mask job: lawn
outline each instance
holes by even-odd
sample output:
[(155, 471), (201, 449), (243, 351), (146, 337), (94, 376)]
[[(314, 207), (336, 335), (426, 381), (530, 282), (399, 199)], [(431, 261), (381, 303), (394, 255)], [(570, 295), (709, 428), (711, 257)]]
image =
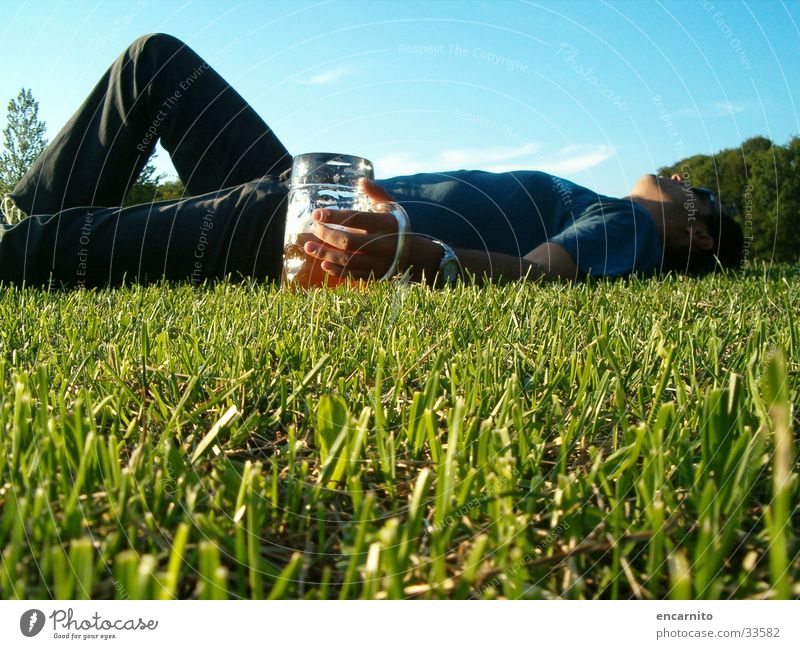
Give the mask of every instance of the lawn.
[(800, 361), (800, 275), (796, 268), (751, 268), (743, 276), (593, 283), (575, 286), (510, 285), (443, 290), (380, 284), (363, 291), (318, 290), (304, 296), (257, 284), (163, 285), (96, 291), (55, 292), (0, 288), (0, 596), (7, 598), (764, 598), (800, 596), (800, 519), (795, 445)]

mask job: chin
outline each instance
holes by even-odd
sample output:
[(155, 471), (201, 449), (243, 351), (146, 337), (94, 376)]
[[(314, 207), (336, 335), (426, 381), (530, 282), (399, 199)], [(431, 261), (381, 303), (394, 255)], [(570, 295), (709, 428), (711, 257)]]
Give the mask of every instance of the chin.
[(636, 181), (631, 191), (632, 194), (645, 194), (648, 190), (652, 190), (653, 188), (658, 189), (658, 176), (652, 173), (643, 175)]

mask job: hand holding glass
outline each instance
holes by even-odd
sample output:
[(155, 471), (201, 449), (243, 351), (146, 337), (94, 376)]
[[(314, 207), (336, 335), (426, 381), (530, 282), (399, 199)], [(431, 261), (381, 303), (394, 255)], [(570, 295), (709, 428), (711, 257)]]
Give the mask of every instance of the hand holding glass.
[[(328, 153), (306, 153), (294, 158), (289, 192), (284, 243), (284, 259), (282, 281), (283, 286), (308, 288), (325, 285), (332, 287), (344, 281), (344, 277), (338, 277), (326, 273), (320, 260), (307, 254), (304, 249), (305, 242), (314, 240), (312, 214), (315, 209), (354, 210), (367, 213), (375, 210), (370, 198), (360, 191), (358, 184), (361, 177), (372, 181), (374, 177), (372, 163), (361, 157)], [(384, 205), (398, 222), (397, 245), (393, 261), (388, 270), (380, 279), (386, 279), (397, 274), (408, 228), (407, 216), (402, 208), (394, 202)], [(332, 223), (329, 228), (347, 230)]]

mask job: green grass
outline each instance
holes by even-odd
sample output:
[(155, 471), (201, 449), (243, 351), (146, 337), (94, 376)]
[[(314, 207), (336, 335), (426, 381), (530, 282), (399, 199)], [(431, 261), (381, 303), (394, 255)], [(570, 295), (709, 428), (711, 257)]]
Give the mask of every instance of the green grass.
[(796, 268), (698, 280), (637, 281), (571, 286), (508, 285), (440, 291), (382, 284), (365, 291), (321, 290), (305, 297), (258, 285), (158, 286), (65, 293), (3, 288), (0, 297), (0, 593), (3, 598), (409, 598), (758, 598), (799, 596), (800, 559), (797, 464), (793, 431), (797, 431), (800, 281)]

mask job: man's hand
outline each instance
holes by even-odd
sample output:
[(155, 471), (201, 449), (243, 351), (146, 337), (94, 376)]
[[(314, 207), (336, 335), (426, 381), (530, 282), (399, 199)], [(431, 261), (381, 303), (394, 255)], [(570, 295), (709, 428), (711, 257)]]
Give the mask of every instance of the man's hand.
[[(314, 239), (305, 243), (304, 248), (305, 252), (321, 261), (322, 269), (337, 277), (350, 277), (356, 279), (379, 279), (387, 273), (396, 254), (398, 227), (397, 221), (386, 204), (394, 202), (392, 196), (374, 183), (362, 178), (358, 188), (372, 200), (373, 212), (363, 212), (351, 210), (319, 209), (313, 211), (314, 223), (312, 229)], [(401, 260), (400, 268), (405, 268), (405, 260)]]

